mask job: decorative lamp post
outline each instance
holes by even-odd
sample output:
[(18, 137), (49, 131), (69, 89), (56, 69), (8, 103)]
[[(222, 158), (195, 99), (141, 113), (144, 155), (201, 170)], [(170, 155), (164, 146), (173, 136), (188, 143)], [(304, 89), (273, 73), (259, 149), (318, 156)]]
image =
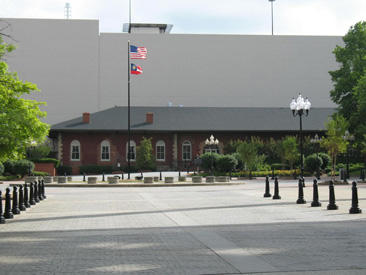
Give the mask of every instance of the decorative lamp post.
[(297, 115), (299, 116), (300, 126), (300, 132), (299, 130), (300, 138), (300, 156), (301, 178), (303, 178), (304, 171), (303, 160), (303, 143), (302, 122), (302, 117), (304, 114), (308, 116), (310, 108), (311, 108), (311, 104), (308, 98), (306, 96), (305, 100), (300, 93), (296, 100), (293, 98), (290, 104), (290, 108), (294, 117)]
[(210, 139), (206, 139), (205, 144), (210, 149), (211, 157), (211, 176), (213, 176), (213, 159), (212, 152), (214, 148), (216, 148), (219, 143), (219, 141), (217, 138), (216, 141), (213, 135), (212, 136), (211, 134)]
[[(346, 157), (346, 171), (345, 180), (349, 179), (349, 174), (350, 176), (349, 171), (349, 144), (347, 144)], [(350, 142), (354, 141), (355, 137), (354, 136), (350, 134), (348, 130), (346, 130), (344, 135), (343, 138), (345, 141)]]
[[(321, 138), (319, 138), (318, 134), (315, 134), (314, 138), (311, 138), (310, 141), (312, 144), (317, 144), (317, 148), (316, 152), (317, 154), (317, 158), (319, 158), (319, 144), (321, 140)], [(320, 168), (318, 165), (317, 170), (317, 174), (316, 176), (317, 180), (320, 180)]]

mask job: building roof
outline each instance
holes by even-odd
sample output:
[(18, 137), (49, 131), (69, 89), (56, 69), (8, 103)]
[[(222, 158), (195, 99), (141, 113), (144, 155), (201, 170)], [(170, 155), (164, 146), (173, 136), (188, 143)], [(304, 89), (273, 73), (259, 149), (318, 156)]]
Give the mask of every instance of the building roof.
[[(193, 131), (197, 132), (208, 131), (246, 132), (261, 131), (299, 131), (299, 117), (293, 117), (289, 108), (235, 108), (201, 107), (131, 107), (131, 129), (136, 132), (137, 131), (172, 132)], [(114, 107), (105, 110), (90, 114), (90, 123), (83, 123), (82, 115), (77, 118), (53, 125), (50, 131), (127, 131), (128, 127), (128, 107)], [(308, 117), (303, 116), (303, 130), (308, 131), (325, 131), (325, 123), (328, 119), (336, 110), (332, 108), (312, 108)], [(146, 113), (153, 113), (153, 123), (146, 123)]]

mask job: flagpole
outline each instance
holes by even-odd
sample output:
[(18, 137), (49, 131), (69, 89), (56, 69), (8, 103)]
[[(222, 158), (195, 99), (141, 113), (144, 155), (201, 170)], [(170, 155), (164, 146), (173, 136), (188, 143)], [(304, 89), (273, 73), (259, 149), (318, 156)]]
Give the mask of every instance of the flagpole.
[(130, 142), (131, 138), (130, 119), (130, 40), (128, 40), (128, 147), (127, 151), (128, 159), (128, 179), (130, 179), (130, 167), (131, 169), (130, 162)]

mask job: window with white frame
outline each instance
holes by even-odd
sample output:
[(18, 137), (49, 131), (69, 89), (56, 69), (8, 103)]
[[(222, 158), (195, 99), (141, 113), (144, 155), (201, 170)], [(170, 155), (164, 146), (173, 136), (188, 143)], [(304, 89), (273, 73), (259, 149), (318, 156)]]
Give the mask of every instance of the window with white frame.
[(71, 143), (70, 149), (71, 151), (71, 161), (80, 161), (80, 142), (77, 140), (73, 140)]
[(212, 148), (211, 148), (208, 146), (207, 145), (204, 149), (204, 153), (218, 153), (219, 155), (219, 150), (218, 146), (216, 146)]
[(191, 148), (191, 142), (189, 141), (184, 141), (182, 145), (182, 159), (183, 161), (187, 161), (191, 160), (191, 154), (192, 156), (191, 151), (192, 151)]
[[(130, 151), (129, 149), (130, 155), (130, 161), (135, 161), (136, 159), (136, 144), (132, 139), (130, 142)], [(126, 160), (128, 160), (128, 141), (126, 144)]]
[(159, 161), (165, 161), (165, 142), (161, 140), (159, 140), (156, 144), (156, 160)]
[(101, 147), (101, 160), (104, 161), (109, 161), (110, 159), (110, 145), (109, 141), (105, 140), (103, 142), (102, 140)]

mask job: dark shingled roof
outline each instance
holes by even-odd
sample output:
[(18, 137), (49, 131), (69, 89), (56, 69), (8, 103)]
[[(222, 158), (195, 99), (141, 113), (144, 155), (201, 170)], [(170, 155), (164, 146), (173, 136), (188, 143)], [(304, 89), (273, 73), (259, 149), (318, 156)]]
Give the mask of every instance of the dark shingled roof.
[[(131, 128), (134, 132), (139, 131), (169, 132), (190, 131), (228, 131), (232, 132), (255, 131), (299, 131), (299, 117), (293, 117), (289, 108), (234, 108), (212, 107), (131, 107)], [(82, 123), (82, 116), (68, 121), (53, 125), (51, 131), (127, 131), (128, 125), (127, 119), (128, 107), (114, 107), (106, 110), (90, 114), (90, 124)], [(325, 123), (331, 115), (335, 112), (335, 108), (312, 108), (308, 117), (303, 116), (303, 129), (306, 131), (325, 131)], [(153, 124), (146, 123), (146, 113), (150, 112), (154, 113)]]

